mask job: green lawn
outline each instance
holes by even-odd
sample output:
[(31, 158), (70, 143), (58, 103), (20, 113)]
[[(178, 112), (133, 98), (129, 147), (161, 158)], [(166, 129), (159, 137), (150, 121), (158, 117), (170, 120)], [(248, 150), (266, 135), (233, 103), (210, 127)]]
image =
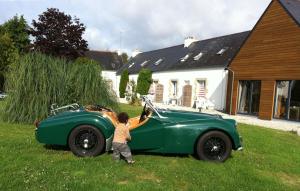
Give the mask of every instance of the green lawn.
[[(0, 190), (97, 190), (219, 190), (264, 190), (300, 190), (300, 138), (294, 134), (253, 126), (241, 124), (237, 127), (244, 140), (245, 151), (241, 152), (233, 152), (232, 157), (222, 164), (211, 163), (197, 160), (192, 156), (171, 156), (139, 154), (134, 156), (136, 163), (131, 167), (124, 162), (117, 163), (111, 160), (111, 154), (106, 154), (93, 158), (77, 158), (69, 151), (59, 148), (53, 149), (47, 148), (37, 142), (34, 137), (34, 127), (30, 125), (0, 123)], [(131, 116), (140, 114), (137, 109), (129, 106), (122, 105), (122, 110), (129, 112)]]

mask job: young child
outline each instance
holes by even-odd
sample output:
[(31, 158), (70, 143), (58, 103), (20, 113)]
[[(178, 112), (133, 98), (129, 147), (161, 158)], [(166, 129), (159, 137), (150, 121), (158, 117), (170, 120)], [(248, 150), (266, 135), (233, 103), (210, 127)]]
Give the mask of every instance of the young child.
[(128, 164), (132, 164), (135, 162), (132, 158), (132, 155), (129, 147), (126, 142), (131, 140), (130, 132), (129, 134), (129, 129), (126, 125), (128, 121), (129, 117), (128, 117), (127, 113), (123, 112), (118, 115), (118, 119), (119, 123), (117, 124), (115, 128), (113, 141), (112, 145), (113, 149), (113, 159), (116, 160), (120, 160), (120, 154), (124, 157)]

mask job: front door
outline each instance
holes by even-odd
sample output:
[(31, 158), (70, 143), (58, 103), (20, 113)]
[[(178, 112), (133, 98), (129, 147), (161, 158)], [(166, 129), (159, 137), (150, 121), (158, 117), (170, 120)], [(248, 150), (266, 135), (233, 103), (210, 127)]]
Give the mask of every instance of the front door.
[(241, 80), (243, 81), (239, 81), (239, 95), (238, 109), (238, 113), (254, 115), (257, 115), (259, 111), (260, 94), (261, 88), (261, 82), (259, 81), (251, 81)]

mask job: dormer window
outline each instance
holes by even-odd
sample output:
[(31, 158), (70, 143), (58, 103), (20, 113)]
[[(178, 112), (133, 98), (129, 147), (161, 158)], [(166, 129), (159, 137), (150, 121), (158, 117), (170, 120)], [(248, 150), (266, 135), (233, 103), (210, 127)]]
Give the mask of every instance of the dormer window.
[(183, 58), (180, 59), (181, 62), (184, 62), (189, 58), (190, 54), (186, 54)]
[(203, 53), (201, 51), (199, 54), (194, 57), (195, 62), (196, 61), (200, 59), (203, 55)]
[(131, 68), (135, 63), (134, 62), (130, 64), (128, 68)]
[(159, 59), (153, 64), (158, 65), (164, 60), (160, 58), (161, 59)]
[(145, 60), (142, 64), (141, 62), (141, 67), (144, 67), (149, 61), (150, 60)]
[(221, 49), (217, 54), (218, 55), (222, 55), (228, 48), (229, 47), (225, 47)]

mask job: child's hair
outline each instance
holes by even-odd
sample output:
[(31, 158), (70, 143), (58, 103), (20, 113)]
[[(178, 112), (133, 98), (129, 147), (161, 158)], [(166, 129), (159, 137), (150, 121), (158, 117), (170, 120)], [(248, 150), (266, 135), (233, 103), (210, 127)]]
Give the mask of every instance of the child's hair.
[(121, 123), (125, 123), (125, 125), (128, 121), (129, 117), (127, 113), (123, 112), (122, 112), (118, 114), (118, 121)]

